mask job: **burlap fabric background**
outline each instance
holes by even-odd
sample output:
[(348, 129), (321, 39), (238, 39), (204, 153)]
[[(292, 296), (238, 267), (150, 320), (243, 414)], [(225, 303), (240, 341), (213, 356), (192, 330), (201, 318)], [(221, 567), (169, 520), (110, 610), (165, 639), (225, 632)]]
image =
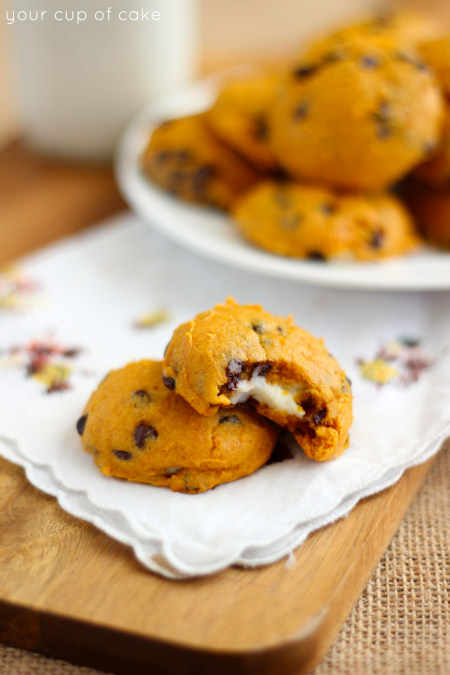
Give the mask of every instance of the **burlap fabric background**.
[[(410, 508), (397, 533), (333, 645), (320, 664), (311, 675), (429, 675), (450, 673), (450, 443), (442, 450), (429, 475), (424, 486)], [(0, 675), (101, 675), (95, 670), (76, 666), (0, 645)]]

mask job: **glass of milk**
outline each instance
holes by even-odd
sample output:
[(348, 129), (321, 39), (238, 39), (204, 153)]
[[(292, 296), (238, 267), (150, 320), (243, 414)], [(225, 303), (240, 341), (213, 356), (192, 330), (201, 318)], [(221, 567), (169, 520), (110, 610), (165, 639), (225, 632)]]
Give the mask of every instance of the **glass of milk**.
[(120, 135), (134, 114), (157, 97), (187, 83), (195, 75), (197, 50), (197, 0), (152, 0), (128, 1), (45, 0), (42, 5), (34, 0), (19, 0), (10, 3), (4, 17), (13, 36), (13, 52), (16, 69), (16, 84), (22, 127), (27, 141), (38, 151), (64, 159), (103, 161), (111, 158)]

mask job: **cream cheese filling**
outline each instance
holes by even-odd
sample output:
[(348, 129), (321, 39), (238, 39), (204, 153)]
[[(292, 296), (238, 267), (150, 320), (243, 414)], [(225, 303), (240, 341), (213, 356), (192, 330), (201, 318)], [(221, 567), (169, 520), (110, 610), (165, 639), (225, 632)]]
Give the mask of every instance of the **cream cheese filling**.
[(304, 416), (305, 412), (300, 404), (296, 403), (295, 398), (305, 390), (301, 384), (292, 384), (288, 386), (282, 386), (278, 383), (268, 382), (264, 376), (255, 374), (250, 379), (239, 381), (235, 390), (229, 397), (230, 402), (234, 405), (245, 402), (251, 398), (262, 404), (265, 404), (271, 408), (286, 414), (296, 416), (300, 418)]

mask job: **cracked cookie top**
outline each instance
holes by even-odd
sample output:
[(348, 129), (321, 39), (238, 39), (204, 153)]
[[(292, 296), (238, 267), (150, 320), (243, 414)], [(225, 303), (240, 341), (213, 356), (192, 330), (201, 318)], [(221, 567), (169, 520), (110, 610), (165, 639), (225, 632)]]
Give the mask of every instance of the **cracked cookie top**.
[(239, 305), (230, 297), (225, 304), (220, 304), (177, 328), (166, 350), (163, 378), (165, 384), (185, 398), (187, 402), (203, 415), (215, 414), (219, 407), (228, 408), (248, 401), (261, 414), (293, 432), (306, 454), (317, 459), (329, 459), (341, 453), (348, 444), (348, 432), (352, 419), (352, 400), (350, 384), (339, 364), (328, 352), (323, 342), (295, 324), (292, 317), (282, 318), (268, 313), (259, 305)]

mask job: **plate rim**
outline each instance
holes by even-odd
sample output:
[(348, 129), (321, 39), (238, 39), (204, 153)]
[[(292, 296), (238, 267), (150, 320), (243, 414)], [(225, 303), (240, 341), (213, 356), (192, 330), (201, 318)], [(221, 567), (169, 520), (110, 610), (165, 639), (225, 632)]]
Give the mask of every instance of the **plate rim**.
[[(140, 217), (143, 222), (184, 247), (211, 260), (247, 271), (299, 283), (337, 289), (359, 291), (450, 291), (450, 254), (440, 251), (432, 252), (436, 261), (448, 264), (448, 277), (429, 275), (430, 263), (408, 266), (408, 261), (417, 260), (416, 256), (391, 258), (376, 262), (321, 262), (282, 257), (259, 249), (242, 239), (225, 241), (218, 238), (216, 246), (211, 247), (210, 241), (192, 235), (192, 231), (168, 226), (150, 212), (155, 196), (169, 206), (174, 198), (148, 182), (139, 169), (137, 159), (150, 130), (160, 117), (183, 114), (183, 107), (186, 114), (204, 109), (222, 80), (243, 69), (240, 67), (218, 73), (196, 82), (185, 88), (162, 97), (147, 106), (132, 119), (119, 142), (114, 159), (114, 172), (120, 192), (131, 209)], [(208, 208), (189, 204), (177, 200), (173, 205), (204, 215)], [(211, 211), (211, 218), (231, 219), (228, 214)], [(190, 104), (182, 106), (184, 100), (189, 100)], [(402, 269), (406, 264), (407, 270)]]

